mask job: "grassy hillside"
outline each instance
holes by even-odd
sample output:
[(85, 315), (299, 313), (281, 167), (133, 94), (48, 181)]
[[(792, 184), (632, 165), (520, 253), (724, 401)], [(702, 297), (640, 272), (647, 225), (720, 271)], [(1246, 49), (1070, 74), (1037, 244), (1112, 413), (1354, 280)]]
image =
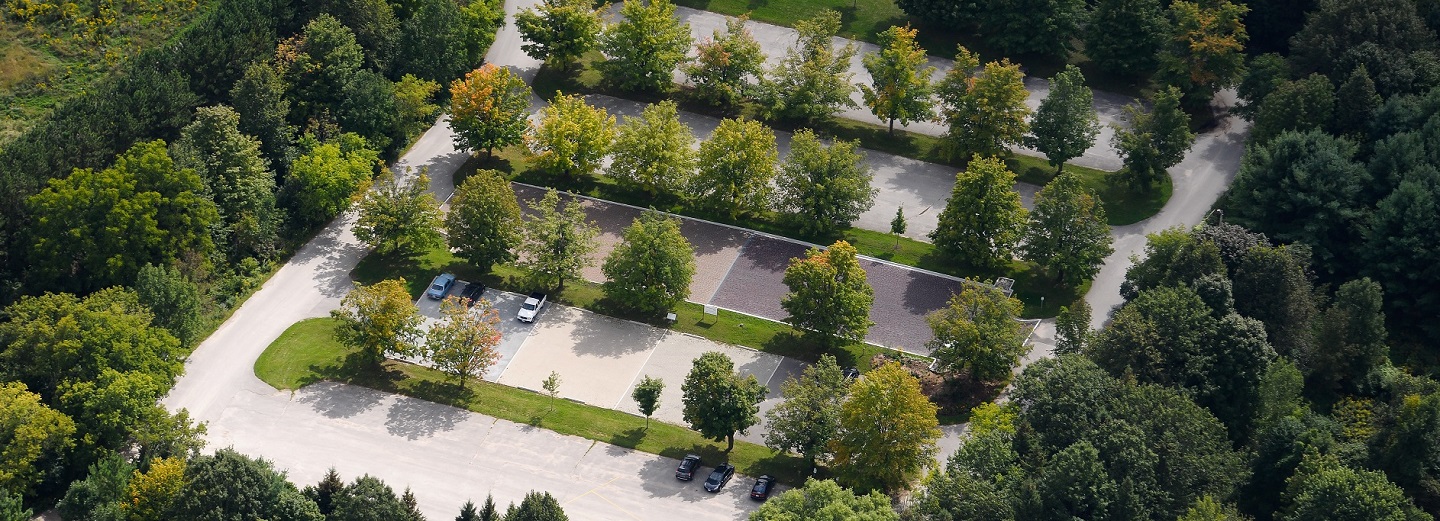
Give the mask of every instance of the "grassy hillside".
[(193, 19), (211, 0), (161, 0), (78, 0), (67, 2), (52, 0), (10, 0), (0, 5), (0, 147), (13, 139), (53, 108), (140, 51), (163, 41)]

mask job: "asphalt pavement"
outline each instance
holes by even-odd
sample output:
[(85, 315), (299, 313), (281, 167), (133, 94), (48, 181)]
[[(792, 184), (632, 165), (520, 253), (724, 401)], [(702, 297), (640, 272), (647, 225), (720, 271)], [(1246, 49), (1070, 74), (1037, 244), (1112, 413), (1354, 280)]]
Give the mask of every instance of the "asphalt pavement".
[[(753, 507), (734, 483), (720, 496), (705, 495), (696, 485), (676, 483), (670, 475), (674, 460), (502, 421), (435, 404), (337, 384), (322, 384), (293, 392), (277, 392), (253, 376), (254, 359), (283, 331), (298, 320), (327, 314), (351, 286), (349, 274), (366, 251), (350, 232), (355, 217), (348, 213), (326, 227), (192, 353), (185, 374), (162, 403), (171, 409), (187, 408), (195, 419), (209, 423), (211, 447), (233, 446), (242, 451), (270, 459), (300, 484), (315, 482), (333, 465), (349, 478), (366, 472), (415, 491), (422, 510), (433, 519), (451, 518), (465, 499), (481, 499), (490, 491), (501, 504), (518, 500), (530, 489), (548, 490), (559, 498), (573, 519), (671, 519), (679, 513), (694, 519), (740, 519)], [(1133, 226), (1116, 228), (1116, 249), (1087, 296), (1102, 322), (1105, 310), (1119, 302), (1118, 288), (1130, 255), (1143, 249), (1145, 234), (1172, 226), (1197, 224), (1232, 179), (1242, 152), (1245, 124), (1227, 117), (1216, 130), (1202, 135), (1184, 162), (1170, 170), (1176, 186), (1171, 200), (1158, 216)], [(450, 180), (467, 153), (455, 150), (443, 119), (420, 138), (396, 165), (397, 172), (412, 172), (408, 167), (428, 167), (433, 195), (443, 202), (453, 190)], [(921, 196), (949, 193), (939, 178), (923, 183), (898, 175), (884, 180), (877, 176), (880, 200), (915, 211), (937, 205)], [(513, 23), (506, 23), (486, 57), (492, 63), (515, 68), (524, 78), (532, 79), (539, 63), (523, 54)], [(537, 4), (538, 0), (507, 0), (506, 14)], [(785, 52), (774, 43), (764, 43), (772, 57)]]

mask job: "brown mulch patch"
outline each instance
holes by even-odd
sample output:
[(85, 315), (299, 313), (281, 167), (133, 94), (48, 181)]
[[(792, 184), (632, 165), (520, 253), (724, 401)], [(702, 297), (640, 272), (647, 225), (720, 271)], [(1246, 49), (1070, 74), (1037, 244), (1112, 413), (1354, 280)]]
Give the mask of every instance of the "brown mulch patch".
[(943, 416), (952, 416), (965, 415), (974, 407), (994, 400), (1007, 385), (1007, 381), (976, 382), (966, 373), (943, 375), (930, 370), (928, 361), (911, 358), (898, 359), (892, 355), (878, 354), (871, 359), (871, 367), (878, 367), (890, 362), (897, 362), (920, 381), (921, 392), (939, 407), (938, 415)]

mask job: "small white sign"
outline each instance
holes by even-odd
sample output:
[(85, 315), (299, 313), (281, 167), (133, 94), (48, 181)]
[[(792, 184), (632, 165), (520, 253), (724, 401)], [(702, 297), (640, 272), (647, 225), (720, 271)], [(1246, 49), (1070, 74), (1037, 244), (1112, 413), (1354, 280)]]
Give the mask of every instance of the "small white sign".
[(703, 310), (705, 314), (710, 315), (718, 316), (718, 306), (705, 305)]

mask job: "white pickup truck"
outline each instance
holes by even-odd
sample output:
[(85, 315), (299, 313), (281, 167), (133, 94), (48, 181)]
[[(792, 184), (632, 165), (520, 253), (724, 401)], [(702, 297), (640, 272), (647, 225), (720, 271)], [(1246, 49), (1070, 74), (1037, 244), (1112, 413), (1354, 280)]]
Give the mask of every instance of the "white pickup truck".
[(532, 292), (529, 296), (522, 304), (517, 316), (518, 321), (529, 323), (533, 322), (540, 309), (544, 306), (547, 300), (547, 294), (540, 292)]

